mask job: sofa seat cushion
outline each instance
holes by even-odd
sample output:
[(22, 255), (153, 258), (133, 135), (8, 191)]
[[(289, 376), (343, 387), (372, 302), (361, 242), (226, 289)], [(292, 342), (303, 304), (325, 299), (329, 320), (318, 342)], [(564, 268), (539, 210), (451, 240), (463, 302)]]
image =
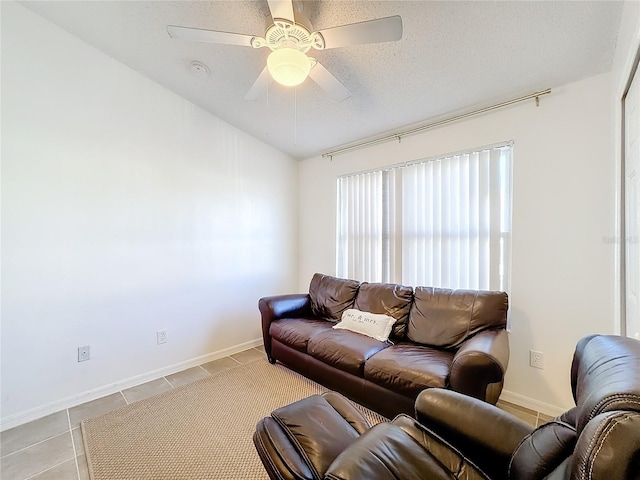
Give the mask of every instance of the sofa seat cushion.
[(309, 340), (307, 348), (307, 353), (318, 360), (323, 362), (336, 368), (359, 377), (363, 376), (364, 367), (365, 361), (378, 352), (388, 347), (391, 345), (361, 334), (345, 330), (332, 330), (318, 333)]
[(402, 342), (380, 351), (367, 360), (364, 369), (364, 375), (365, 379), (410, 397), (414, 397), (425, 388), (435, 387), (447, 388), (449, 375), (454, 355), (454, 352), (434, 349), (425, 346)]
[(284, 318), (272, 322), (270, 326), (270, 333), (271, 337), (286, 345), (304, 353), (307, 353), (307, 346), (309, 339), (322, 332), (328, 331), (332, 330), (333, 323), (321, 319), (309, 318)]

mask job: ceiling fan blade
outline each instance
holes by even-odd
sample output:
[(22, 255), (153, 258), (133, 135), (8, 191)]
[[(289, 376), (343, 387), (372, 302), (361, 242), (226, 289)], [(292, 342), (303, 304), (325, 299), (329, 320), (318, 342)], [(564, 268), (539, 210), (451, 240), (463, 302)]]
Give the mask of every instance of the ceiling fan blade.
[(383, 18), (351, 24), (326, 29), (319, 32), (325, 40), (325, 49), (335, 48), (354, 45), (401, 40), (403, 31), (401, 16), (392, 16)]
[(166, 28), (170, 37), (175, 38), (192, 41), (209, 43), (247, 46), (251, 47), (251, 40), (255, 37), (249, 35), (193, 28), (170, 25)]
[(265, 67), (254, 83), (249, 91), (245, 97), (245, 100), (250, 101), (254, 101), (260, 98), (267, 90), (271, 83), (272, 83), (273, 79), (269, 72), (267, 67)]
[(326, 69), (323, 65), (318, 62), (315, 65), (310, 71), (309, 76), (314, 81), (322, 88), (326, 91), (329, 96), (337, 102), (341, 102), (351, 97), (351, 92)]
[(295, 23), (294, 13), (292, 0), (267, 0), (272, 17), (274, 21), (279, 18), (280, 19), (285, 19)]

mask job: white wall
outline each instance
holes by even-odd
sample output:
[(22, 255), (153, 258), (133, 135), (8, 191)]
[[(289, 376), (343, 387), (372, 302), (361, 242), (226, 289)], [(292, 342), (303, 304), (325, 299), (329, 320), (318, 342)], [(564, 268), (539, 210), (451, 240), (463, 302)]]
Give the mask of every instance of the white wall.
[[(257, 301), (260, 296), (293, 291), (297, 287), (296, 161), (210, 115), (14, 3), (2, 2), (2, 336), (1, 405), (4, 428), (175, 369), (254, 345), (261, 336)], [(78, 364), (76, 347), (90, 344), (92, 360)], [(156, 346), (156, 330), (168, 330), (168, 344)]]
[[(576, 341), (584, 335), (595, 332), (610, 333), (614, 331), (614, 245), (608, 240), (615, 234), (614, 207), (613, 108), (610, 95), (611, 80), (608, 74), (558, 88), (540, 99), (540, 107), (531, 101), (404, 138), (401, 143), (391, 142), (334, 157), (332, 161), (318, 157), (302, 161), (298, 183), (306, 187), (300, 191), (300, 290), (304, 290), (314, 272), (335, 273), (335, 233), (336, 177), (343, 174), (510, 140), (514, 141), (512, 284), (510, 300), (512, 328), (510, 337), (511, 357), (505, 385), (505, 399), (552, 414), (572, 405), (569, 381), (570, 362)], [(546, 367), (543, 371), (528, 366), (530, 349), (544, 352)]]

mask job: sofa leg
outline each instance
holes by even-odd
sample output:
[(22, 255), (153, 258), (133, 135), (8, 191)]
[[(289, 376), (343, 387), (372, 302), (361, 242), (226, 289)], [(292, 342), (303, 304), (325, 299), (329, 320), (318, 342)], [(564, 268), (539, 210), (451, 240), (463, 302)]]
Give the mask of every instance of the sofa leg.
[(276, 359), (268, 355), (267, 354), (268, 361), (270, 364), (274, 364), (276, 363)]

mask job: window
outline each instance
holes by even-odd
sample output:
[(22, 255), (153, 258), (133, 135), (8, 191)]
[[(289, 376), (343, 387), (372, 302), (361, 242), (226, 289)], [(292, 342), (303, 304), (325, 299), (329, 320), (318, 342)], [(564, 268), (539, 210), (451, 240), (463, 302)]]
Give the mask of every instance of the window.
[(421, 160), (380, 170), (340, 177), (338, 181), (337, 274), (343, 277), (375, 282), (388, 282), (449, 288), (508, 290), (509, 273), (511, 217), (511, 167), (512, 147), (510, 143), (441, 157)]

